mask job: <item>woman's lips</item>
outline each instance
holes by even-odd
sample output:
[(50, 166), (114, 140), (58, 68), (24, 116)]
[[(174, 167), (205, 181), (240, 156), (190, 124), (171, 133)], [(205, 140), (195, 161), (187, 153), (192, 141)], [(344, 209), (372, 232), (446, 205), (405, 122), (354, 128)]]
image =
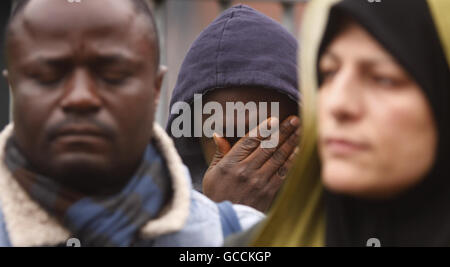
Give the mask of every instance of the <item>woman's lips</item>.
[(369, 145), (365, 143), (352, 141), (347, 139), (339, 138), (325, 138), (323, 142), (324, 145), (326, 150), (330, 153), (334, 155), (339, 155), (343, 156), (352, 154), (364, 151), (369, 149)]

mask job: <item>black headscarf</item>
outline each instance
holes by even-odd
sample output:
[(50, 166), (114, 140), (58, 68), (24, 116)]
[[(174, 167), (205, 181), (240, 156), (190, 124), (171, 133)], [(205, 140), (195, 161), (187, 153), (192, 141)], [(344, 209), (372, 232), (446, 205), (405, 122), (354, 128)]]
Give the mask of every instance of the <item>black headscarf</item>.
[(434, 166), (422, 182), (398, 196), (388, 200), (366, 200), (326, 192), (326, 245), (331, 246), (365, 246), (368, 238), (378, 238), (383, 246), (413, 246), (417, 245), (430, 246), (450, 245), (450, 186), (449, 123), (450, 91), (450, 76), (449, 69), (431, 11), (426, 0), (384, 0), (372, 3), (362, 0), (342, 0), (331, 9), (328, 23), (320, 50), (322, 53), (337, 32), (340, 20), (343, 16), (353, 19), (368, 31), (402, 66), (416, 81), (424, 92), (432, 109), (438, 132), (438, 147)]

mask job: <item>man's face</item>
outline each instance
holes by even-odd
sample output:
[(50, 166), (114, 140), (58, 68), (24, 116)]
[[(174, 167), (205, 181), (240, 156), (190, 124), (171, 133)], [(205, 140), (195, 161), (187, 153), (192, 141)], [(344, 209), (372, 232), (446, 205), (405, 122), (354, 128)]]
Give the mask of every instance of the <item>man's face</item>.
[[(204, 97), (204, 105), (209, 102), (217, 102), (222, 106), (223, 114), (223, 130), (224, 136), (230, 144), (232, 146), (238, 142), (243, 136), (238, 136), (237, 132), (238, 126), (243, 126), (246, 134), (253, 129), (249, 121), (260, 123), (270, 117), (278, 117), (280, 123), (291, 115), (298, 115), (298, 106), (296, 102), (292, 100), (286, 95), (271, 89), (267, 89), (259, 87), (237, 87), (231, 88), (217, 89), (210, 92)], [(243, 104), (254, 103), (257, 108), (255, 113), (245, 112), (245, 114), (238, 114), (235, 112), (227, 113), (227, 102), (232, 103), (242, 102)], [(213, 139), (203, 136), (200, 140), (207, 162), (211, 161), (216, 149)], [(259, 103), (267, 103), (267, 113), (262, 112), (259, 108)], [(245, 116), (245, 125), (239, 125), (238, 116)], [(272, 110), (271, 103), (278, 103), (279, 107), (278, 111)], [(233, 137), (227, 136), (226, 133), (231, 128), (234, 133)], [(203, 124), (210, 115), (204, 113), (202, 123)]]
[(31, 163), (38, 171), (72, 185), (97, 190), (96, 185), (107, 187), (121, 182), (135, 170), (151, 137), (153, 120), (163, 74), (157, 68), (155, 58), (157, 52), (154, 42), (154, 32), (144, 14), (137, 13), (131, 1), (108, 1), (94, 0), (71, 3), (67, 1), (42, 0), (30, 2), (14, 21), (11, 27), (12, 33), (7, 44), (9, 68), (9, 79), (13, 93), (15, 136), (17, 143)]

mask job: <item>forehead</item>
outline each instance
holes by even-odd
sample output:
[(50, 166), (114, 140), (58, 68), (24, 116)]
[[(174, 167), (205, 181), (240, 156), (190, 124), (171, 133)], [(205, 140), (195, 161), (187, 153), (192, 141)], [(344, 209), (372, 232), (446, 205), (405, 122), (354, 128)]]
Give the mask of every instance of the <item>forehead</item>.
[(18, 46), (27, 50), (22, 52), (41, 50), (53, 50), (59, 48), (68, 48), (73, 51), (88, 46), (92, 48), (113, 47), (132, 47), (138, 53), (143, 53), (139, 49), (145, 48), (153, 35), (150, 24), (146, 21), (147, 17), (136, 11), (132, 1), (118, 1), (96, 0), (82, 1), (78, 3), (71, 3), (67, 1), (41, 0), (31, 0), (11, 23), (11, 37), (13, 44), (12, 48)]
[(345, 55), (346, 58), (360, 59), (378, 61), (391, 61), (393, 60), (391, 56), (374, 37), (359, 24), (352, 20), (350, 21), (346, 21), (342, 28), (331, 41), (326, 50), (326, 56), (330, 53), (334, 55)]
[(218, 89), (214, 90), (206, 95), (206, 101), (215, 101), (224, 104), (227, 102), (239, 102), (237, 101), (246, 102), (281, 102), (286, 104), (291, 103), (296, 104), (288, 96), (275, 90), (261, 87), (236, 87), (234, 88), (228, 88)]
[[(226, 103), (231, 102), (235, 104), (237, 102), (241, 102), (245, 103), (254, 102), (259, 111), (259, 102), (266, 102), (268, 106), (266, 106), (268, 114), (272, 112), (271, 103), (275, 102), (279, 103), (279, 116), (283, 119), (290, 115), (297, 115), (298, 111), (298, 107), (297, 103), (285, 94), (272, 89), (257, 87), (237, 87), (233, 88), (223, 88), (214, 90), (208, 93), (204, 98), (203, 105), (204, 105), (208, 102), (213, 101), (218, 102), (223, 108), (223, 114), (224, 118), (231, 114), (226, 112)], [(233, 113), (232, 116), (236, 116), (238, 114)], [(237, 120), (233, 121), (237, 126)], [(248, 119), (246, 116), (246, 123), (248, 123)]]

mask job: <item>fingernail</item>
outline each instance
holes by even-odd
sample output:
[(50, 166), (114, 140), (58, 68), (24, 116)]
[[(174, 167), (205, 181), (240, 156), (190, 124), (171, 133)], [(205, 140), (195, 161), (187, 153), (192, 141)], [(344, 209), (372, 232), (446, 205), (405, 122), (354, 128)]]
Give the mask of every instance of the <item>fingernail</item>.
[(295, 117), (290, 120), (290, 124), (295, 127), (299, 126), (299, 119), (296, 117)]
[(219, 134), (213, 133), (213, 140), (216, 146), (218, 145), (217, 141), (218, 135)]
[(279, 118), (274, 118), (271, 123), (273, 127), (278, 127), (280, 123), (281, 122), (277, 119)]
[(277, 117), (272, 117), (268, 119), (268, 125), (270, 125), (270, 127), (274, 127), (278, 126), (278, 124), (279, 122)]

